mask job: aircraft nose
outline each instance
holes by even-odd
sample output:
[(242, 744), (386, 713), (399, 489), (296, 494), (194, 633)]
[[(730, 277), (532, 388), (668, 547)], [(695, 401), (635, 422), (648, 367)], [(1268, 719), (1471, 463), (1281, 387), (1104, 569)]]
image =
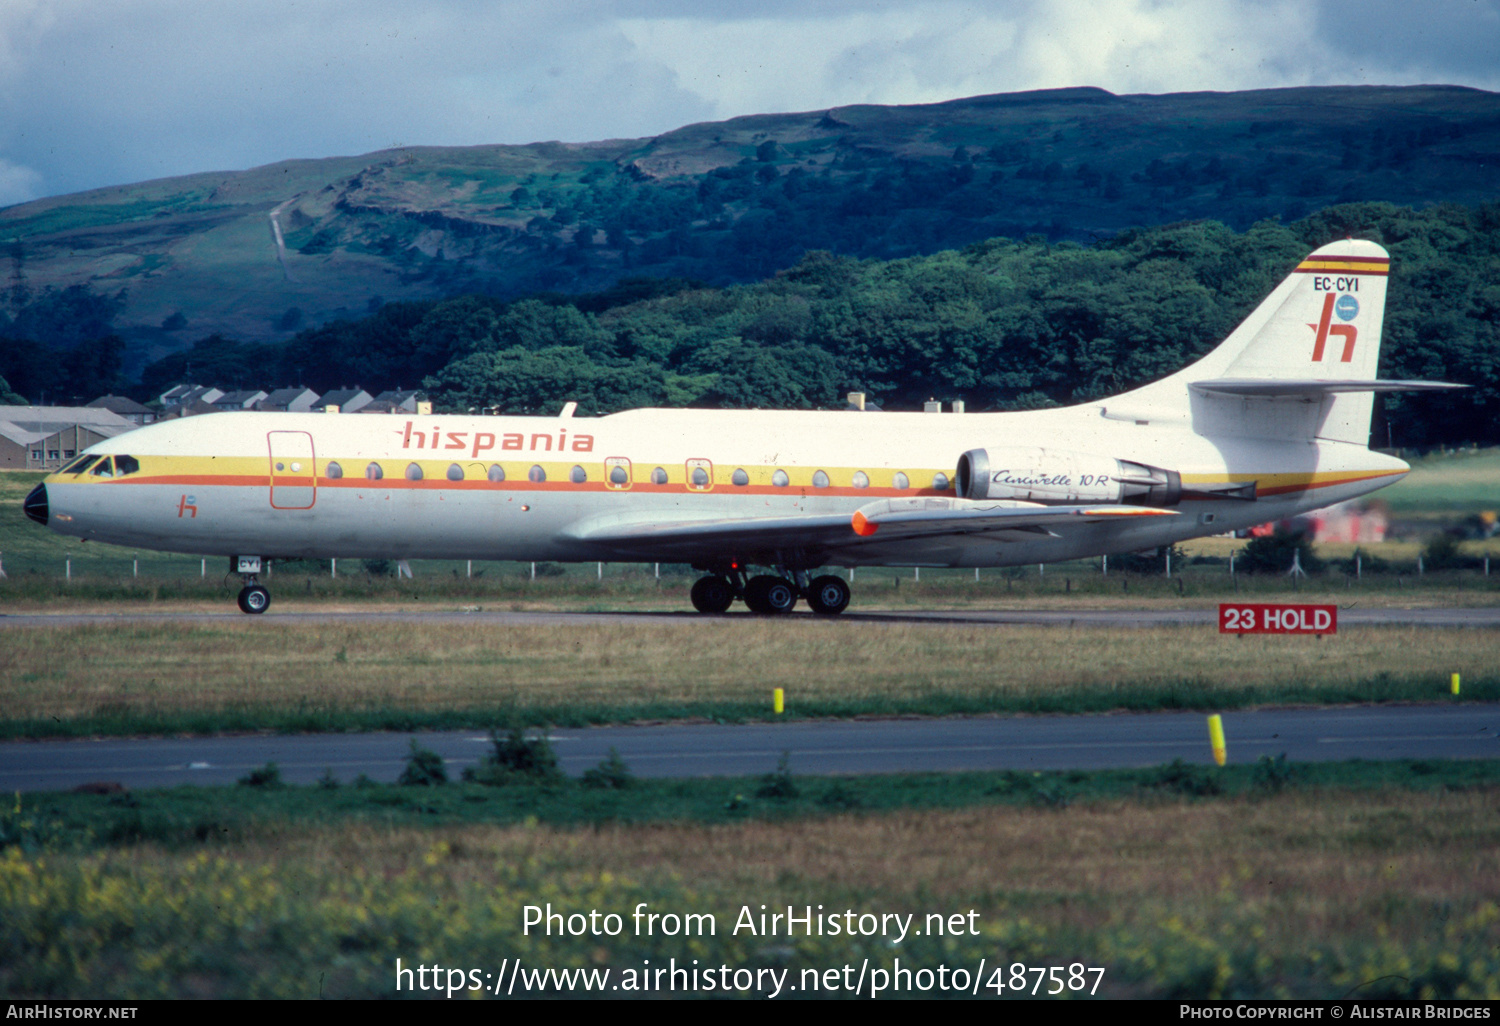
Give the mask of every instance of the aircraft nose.
[(27, 517), (45, 526), (49, 519), (49, 506), (47, 492), (45, 484), (39, 484), (28, 494), (23, 503), (23, 510)]

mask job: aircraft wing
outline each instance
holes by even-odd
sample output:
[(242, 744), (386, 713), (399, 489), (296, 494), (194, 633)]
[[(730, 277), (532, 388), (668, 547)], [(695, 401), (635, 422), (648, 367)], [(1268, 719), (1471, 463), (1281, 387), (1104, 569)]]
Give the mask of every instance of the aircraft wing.
[(745, 556), (772, 551), (848, 549), (872, 542), (888, 543), (900, 539), (934, 540), (942, 537), (1013, 531), (1050, 535), (1052, 526), (1150, 516), (1176, 516), (1172, 510), (1119, 505), (1049, 506), (1033, 503), (926, 497), (881, 500), (864, 505), (852, 513), (733, 517), (713, 516), (666, 519), (628, 514), (591, 518), (564, 529), (563, 537), (619, 552), (736, 553)]

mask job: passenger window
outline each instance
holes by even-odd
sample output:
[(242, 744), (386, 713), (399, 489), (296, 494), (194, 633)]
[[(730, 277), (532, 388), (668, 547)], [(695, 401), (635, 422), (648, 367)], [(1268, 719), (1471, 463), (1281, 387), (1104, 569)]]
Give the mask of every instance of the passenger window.
[(383, 477), (383, 472), (381, 466), (375, 462), (370, 462), (365, 469), (365, 475), (368, 480), (381, 480)]
[(935, 490), (943, 491), (947, 490), (949, 486), (949, 480), (944, 473), (939, 472), (934, 475), (932, 486)]
[(528, 473), (528, 477), (531, 482), (540, 483), (546, 481), (546, 474), (544, 469), (539, 465), (533, 465)]
[(490, 482), (495, 483), (505, 482), (506, 477), (503, 469), (499, 464), (491, 465), (487, 473), (487, 477)]
[(587, 481), (587, 474), (584, 468), (580, 465), (575, 465), (570, 472), (570, 479), (572, 483), (583, 483)]
[(330, 461), (325, 466), (325, 474), (328, 479), (336, 480), (341, 479), (343, 474), (341, 466), (338, 462)]
[(419, 481), (423, 479), (423, 472), (421, 466), (415, 463), (410, 463), (406, 469), (405, 475), (408, 480), (415, 481)]
[(686, 461), (685, 467), (689, 489), (703, 491), (712, 490), (712, 464), (710, 460), (701, 458), (694, 458)]
[(614, 490), (629, 489), (632, 480), (630, 459), (622, 457), (610, 457), (605, 459), (605, 482), (607, 487)]
[(139, 463), (137, 459), (128, 455), (119, 455), (114, 458), (116, 476), (124, 476), (135, 473), (139, 471)]
[(830, 482), (828, 475), (822, 470), (817, 470), (813, 476), (812, 482), (814, 487), (821, 488), (825, 488), (829, 486)]
[(893, 488), (905, 490), (910, 488), (910, 483), (907, 475), (903, 472), (896, 472), (893, 477), (892, 482)]
[(742, 468), (738, 468), (733, 472), (732, 479), (732, 483), (737, 486), (745, 486), (749, 484), (749, 477), (747, 472)]
[(662, 467), (657, 467), (652, 471), (650, 480), (653, 485), (666, 485), (668, 482), (668, 476), (666, 471)]
[(447, 471), (447, 478), (451, 481), (463, 481), (465, 476), (463, 469), (460, 465), (455, 463), (450, 465)]
[(867, 488), (869, 485), (869, 479), (866, 473), (862, 471), (857, 471), (853, 476), (852, 482), (854, 487), (859, 488)]
[(98, 465), (91, 471), (91, 476), (110, 478), (114, 476), (111, 458), (105, 456)]
[(789, 476), (784, 470), (778, 469), (773, 473), (772, 481), (773, 485), (779, 487), (787, 487), (789, 484)]

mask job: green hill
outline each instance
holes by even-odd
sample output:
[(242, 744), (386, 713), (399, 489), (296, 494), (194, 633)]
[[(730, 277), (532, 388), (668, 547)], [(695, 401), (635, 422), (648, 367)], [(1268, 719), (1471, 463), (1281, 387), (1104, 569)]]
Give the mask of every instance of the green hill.
[[(362, 156), (284, 162), (241, 172), (206, 173), (47, 199), (0, 210), (0, 252), (8, 258), (11, 311), (47, 289), (83, 284), (120, 302), (112, 324), (126, 339), (129, 372), (216, 331), (243, 341), (275, 341), (327, 320), (359, 316), (385, 302), (477, 291), (504, 297), (542, 290), (589, 292), (631, 276), (686, 277), (716, 284), (760, 279), (795, 263), (807, 249), (884, 258), (930, 253), (997, 236), (1093, 241), (1129, 227), (1208, 217), (1241, 229), (1268, 216), (1294, 220), (1338, 201), (1383, 200), (1416, 206), (1492, 201), (1500, 155), (1500, 95), (1460, 87), (1340, 87), (1136, 97), (1075, 89), (989, 96), (911, 107), (860, 106), (693, 125), (649, 139), (573, 144), (398, 149)], [(286, 244), (278, 254), (272, 212)]]

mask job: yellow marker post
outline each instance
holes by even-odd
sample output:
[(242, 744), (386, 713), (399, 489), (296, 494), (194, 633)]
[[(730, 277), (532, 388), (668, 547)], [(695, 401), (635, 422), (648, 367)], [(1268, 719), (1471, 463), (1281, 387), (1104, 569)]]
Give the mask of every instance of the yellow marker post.
[(773, 692), (773, 707), (775, 714), (779, 715), (784, 712), (784, 690), (781, 688), (775, 688)]
[(1220, 767), (1225, 765), (1227, 758), (1227, 748), (1220, 714), (1215, 714), (1208, 717), (1208, 724), (1211, 743), (1215, 762)]
[(1457, 696), (1460, 694), (1460, 674), (1456, 672), (1451, 674), (1451, 691), (1452, 695)]

